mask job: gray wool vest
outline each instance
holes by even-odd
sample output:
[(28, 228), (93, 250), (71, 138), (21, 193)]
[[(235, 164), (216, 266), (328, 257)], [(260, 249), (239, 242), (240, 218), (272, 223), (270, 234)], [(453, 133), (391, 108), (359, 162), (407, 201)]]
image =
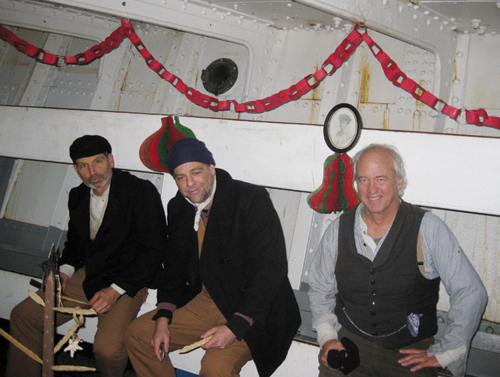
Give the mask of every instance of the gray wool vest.
[[(391, 229), (373, 262), (357, 252), (354, 235), (354, 221), (356, 208), (352, 209), (340, 217), (338, 258), (336, 265), (336, 277), (338, 286), (337, 303), (335, 312), (342, 326), (364, 338), (374, 342), (385, 349), (397, 349), (434, 335), (437, 331), (436, 306), (438, 299), (440, 278), (429, 280), (422, 276), (417, 263), (417, 241), (421, 222), (425, 211), (402, 200), (399, 209)], [(411, 334), (407, 321), (410, 314), (415, 314), (411, 317), (419, 322), (417, 334)]]

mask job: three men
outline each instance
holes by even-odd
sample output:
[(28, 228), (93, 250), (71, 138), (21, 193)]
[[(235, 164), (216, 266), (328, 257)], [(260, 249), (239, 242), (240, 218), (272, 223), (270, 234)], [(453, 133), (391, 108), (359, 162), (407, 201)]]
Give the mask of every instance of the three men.
[[(111, 146), (105, 138), (97, 135), (86, 135), (75, 140), (70, 148), (70, 155), (76, 172), (83, 181), (81, 185), (71, 190), (68, 203), (70, 218), (67, 239), (59, 264), (62, 290), (65, 295), (88, 303), (98, 315), (98, 328), (94, 342), (94, 353), (101, 376), (122, 376), (128, 360), (124, 340), (125, 329), (136, 316), (147, 297), (147, 288), (160, 267), (167, 249), (167, 230), (165, 216), (160, 196), (153, 184), (115, 168)], [(10, 321), (11, 335), (38, 355), (42, 356), (43, 328), (43, 308), (29, 298), (13, 308)], [(10, 347), (6, 375), (12, 377), (40, 376), (41, 366), (14, 347)], [(59, 325), (70, 320), (72, 316), (57, 314), (55, 323)], [(78, 305), (71, 301), (63, 300), (64, 306), (73, 307)]]
[(300, 312), (287, 276), (287, 261), (284, 239), (279, 219), (265, 188), (232, 179), (228, 173), (215, 167), (213, 156), (204, 143), (191, 137), (176, 142), (170, 150), (168, 165), (179, 190), (168, 206), (169, 242), (170, 250), (164, 263), (165, 279), (158, 284), (158, 309), (141, 317), (128, 326), (127, 349), (137, 376), (176, 376), (167, 353), (204, 338), (211, 337), (202, 347), (207, 351), (202, 359), (200, 376), (237, 376), (245, 363), (253, 358), (260, 376), (270, 376), (285, 358), (293, 338), (300, 324)]
[[(437, 376), (437, 367), (447, 367), (455, 375), (464, 375), (470, 342), (478, 326), (487, 301), (486, 291), (479, 277), (463, 252), (451, 231), (437, 216), (405, 202), (401, 199), (406, 183), (404, 164), (396, 150), (388, 146), (373, 144), (360, 151), (354, 158), (355, 176), (361, 204), (338, 218), (327, 228), (314, 258), (309, 274), (309, 297), (313, 320), (313, 329), (317, 330), (320, 347), (320, 376), (343, 376), (328, 364), (328, 355), (331, 350), (346, 349), (339, 340), (345, 337), (354, 342), (359, 349), (360, 366), (348, 376)], [(450, 295), (451, 307), (448, 314), (448, 324), (440, 341), (432, 346), (432, 337), (437, 331), (436, 307), (440, 280)], [(419, 271), (417, 255), (421, 249), (425, 272)]]

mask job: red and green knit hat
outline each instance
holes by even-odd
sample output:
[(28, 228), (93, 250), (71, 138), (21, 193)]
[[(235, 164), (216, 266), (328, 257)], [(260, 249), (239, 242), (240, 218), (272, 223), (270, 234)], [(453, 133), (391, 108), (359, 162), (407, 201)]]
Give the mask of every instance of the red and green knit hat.
[(162, 123), (162, 127), (157, 131), (144, 140), (140, 148), (139, 155), (142, 163), (149, 169), (154, 171), (170, 173), (167, 162), (168, 160), (170, 149), (175, 142), (184, 138), (197, 138), (192, 130), (180, 124), (178, 116), (168, 116), (161, 119)]

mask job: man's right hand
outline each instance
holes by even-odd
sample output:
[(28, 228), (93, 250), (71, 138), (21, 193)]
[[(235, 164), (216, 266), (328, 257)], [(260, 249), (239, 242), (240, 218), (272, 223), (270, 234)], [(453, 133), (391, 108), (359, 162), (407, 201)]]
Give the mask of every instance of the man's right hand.
[(331, 339), (324, 343), (322, 348), (321, 349), (319, 360), (321, 364), (325, 366), (332, 371), (336, 369), (331, 368), (327, 361), (328, 353), (329, 351), (333, 349), (338, 350), (345, 350), (344, 346), (342, 344), (339, 340), (333, 339)]
[(61, 272), (59, 274), (60, 276), (61, 292), (65, 292), (69, 278), (68, 275), (65, 274)]
[[(168, 318), (161, 317), (156, 320), (155, 332), (151, 341), (151, 345), (153, 346), (155, 354), (160, 362), (164, 359), (165, 354), (167, 354), (169, 349), (170, 332), (168, 328)], [(163, 349), (160, 348), (163, 343)]]

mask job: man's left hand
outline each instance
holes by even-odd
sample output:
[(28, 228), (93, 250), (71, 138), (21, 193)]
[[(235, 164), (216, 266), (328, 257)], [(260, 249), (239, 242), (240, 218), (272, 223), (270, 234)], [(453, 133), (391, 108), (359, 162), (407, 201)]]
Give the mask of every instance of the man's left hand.
[(400, 349), (399, 352), (403, 354), (407, 354), (408, 356), (402, 358), (397, 361), (403, 366), (409, 366), (414, 364), (418, 364), (411, 368), (411, 372), (415, 372), (423, 368), (428, 367), (441, 367), (435, 356), (431, 357), (427, 356), (427, 350), (409, 349)]
[(201, 347), (204, 349), (211, 349), (213, 348), (224, 349), (228, 347), (233, 343), (236, 338), (236, 336), (227, 326), (223, 325), (224, 326), (219, 326), (211, 329), (204, 333), (200, 338), (205, 338), (211, 336), (213, 337), (206, 343)]
[(94, 309), (97, 314), (102, 314), (108, 312), (113, 306), (121, 295), (117, 291), (111, 287), (109, 287), (101, 290), (96, 293), (88, 303), (88, 305)]

